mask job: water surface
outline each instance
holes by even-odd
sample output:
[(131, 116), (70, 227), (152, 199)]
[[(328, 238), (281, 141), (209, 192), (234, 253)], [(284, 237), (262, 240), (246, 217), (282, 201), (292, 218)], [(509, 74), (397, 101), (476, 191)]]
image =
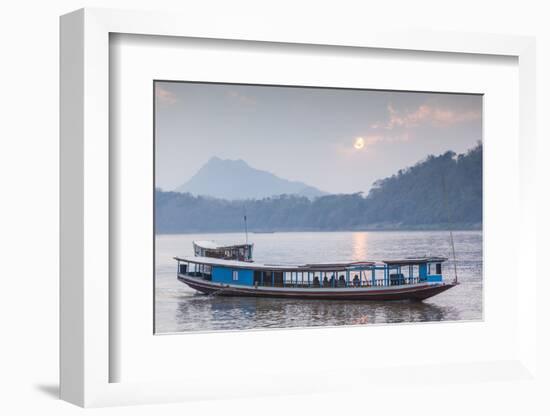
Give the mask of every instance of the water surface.
[[(156, 333), (166, 333), (200, 331), (347, 325), (482, 319), (482, 231), (460, 231), (454, 233), (458, 275), (460, 285), (423, 302), (332, 301), (208, 296), (200, 294), (176, 279), (176, 263), (173, 256), (193, 256), (192, 241), (211, 239), (220, 242), (244, 242), (243, 234), (207, 234), (157, 235), (156, 240), (155, 314)], [(370, 231), (366, 232), (303, 232), (260, 234), (249, 234), (249, 240), (254, 243), (254, 259), (259, 262), (274, 263), (308, 263), (332, 261), (349, 261), (395, 259), (411, 256), (442, 255), (451, 258), (449, 233), (442, 231)], [(450, 281), (455, 276), (450, 263), (443, 264), (443, 276)]]

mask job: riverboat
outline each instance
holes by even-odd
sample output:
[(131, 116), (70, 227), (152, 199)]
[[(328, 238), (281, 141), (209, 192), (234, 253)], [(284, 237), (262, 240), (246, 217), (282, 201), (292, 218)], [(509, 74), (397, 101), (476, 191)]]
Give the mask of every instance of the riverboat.
[(284, 265), (267, 264), (248, 261), (202, 256), (195, 251), (196, 257), (176, 257), (178, 280), (199, 292), (209, 295), (266, 297), (331, 300), (405, 300), (420, 301), (441, 293), (457, 285), (458, 281), (445, 282), (442, 273), (442, 264), (449, 259), (442, 257), (426, 257), (386, 260), (379, 262), (366, 261)]

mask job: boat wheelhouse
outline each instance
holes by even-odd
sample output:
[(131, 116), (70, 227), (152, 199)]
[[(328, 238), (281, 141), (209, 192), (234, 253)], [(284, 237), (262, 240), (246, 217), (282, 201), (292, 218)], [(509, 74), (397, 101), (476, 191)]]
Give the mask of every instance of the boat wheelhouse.
[(251, 243), (228, 245), (219, 244), (213, 241), (207, 240), (202, 241), (193, 241), (194, 254), (198, 257), (206, 257), (229, 260), (234, 260), (246, 262), (252, 262), (253, 244)]
[(457, 282), (448, 283), (444, 281), (442, 273), (442, 263), (448, 259), (441, 257), (408, 258), (399, 260), (387, 260), (380, 262), (342, 262), (289, 265), (278, 265), (254, 263), (206, 257), (175, 257), (177, 264), (177, 276), (179, 280), (199, 292), (224, 296), (247, 296), (339, 300), (422, 300), (438, 294), (455, 286)]

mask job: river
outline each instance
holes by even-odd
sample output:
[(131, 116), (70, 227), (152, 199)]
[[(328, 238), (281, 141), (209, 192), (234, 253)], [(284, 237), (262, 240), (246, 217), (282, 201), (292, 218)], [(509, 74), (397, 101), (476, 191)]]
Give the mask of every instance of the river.
[[(454, 235), (459, 285), (443, 293), (421, 302), (331, 301), (207, 296), (199, 294), (176, 279), (176, 265), (173, 256), (193, 256), (192, 240), (214, 240), (220, 242), (244, 242), (243, 233), (156, 235), (155, 300), (155, 333), (173, 333), (193, 331), (238, 330), (252, 329), (401, 323), (439, 321), (482, 320), (482, 231), (455, 231)], [(254, 243), (254, 259), (259, 262), (274, 263), (310, 263), (332, 261), (384, 260), (415, 256), (440, 255), (452, 258), (449, 233), (444, 231), (366, 231), (362, 232), (292, 232), (249, 234), (249, 240)], [(444, 279), (451, 280), (454, 276), (451, 261), (443, 264)]]

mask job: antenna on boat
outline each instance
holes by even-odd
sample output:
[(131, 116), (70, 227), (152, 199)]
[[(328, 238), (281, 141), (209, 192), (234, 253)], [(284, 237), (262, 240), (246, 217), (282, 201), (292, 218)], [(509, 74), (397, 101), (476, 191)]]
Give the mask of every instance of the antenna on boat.
[(245, 235), (246, 240), (246, 244), (248, 244), (248, 237), (247, 222), (246, 207), (243, 206), (244, 216)]
[(446, 188), (444, 174), (442, 177), (442, 183), (444, 198), (444, 202), (447, 213), (447, 219), (448, 219), (450, 239), (452, 251), (453, 258), (454, 272), (454, 284), (458, 283), (457, 269), (456, 262), (456, 257), (454, 241), (451, 224), (451, 219)]

